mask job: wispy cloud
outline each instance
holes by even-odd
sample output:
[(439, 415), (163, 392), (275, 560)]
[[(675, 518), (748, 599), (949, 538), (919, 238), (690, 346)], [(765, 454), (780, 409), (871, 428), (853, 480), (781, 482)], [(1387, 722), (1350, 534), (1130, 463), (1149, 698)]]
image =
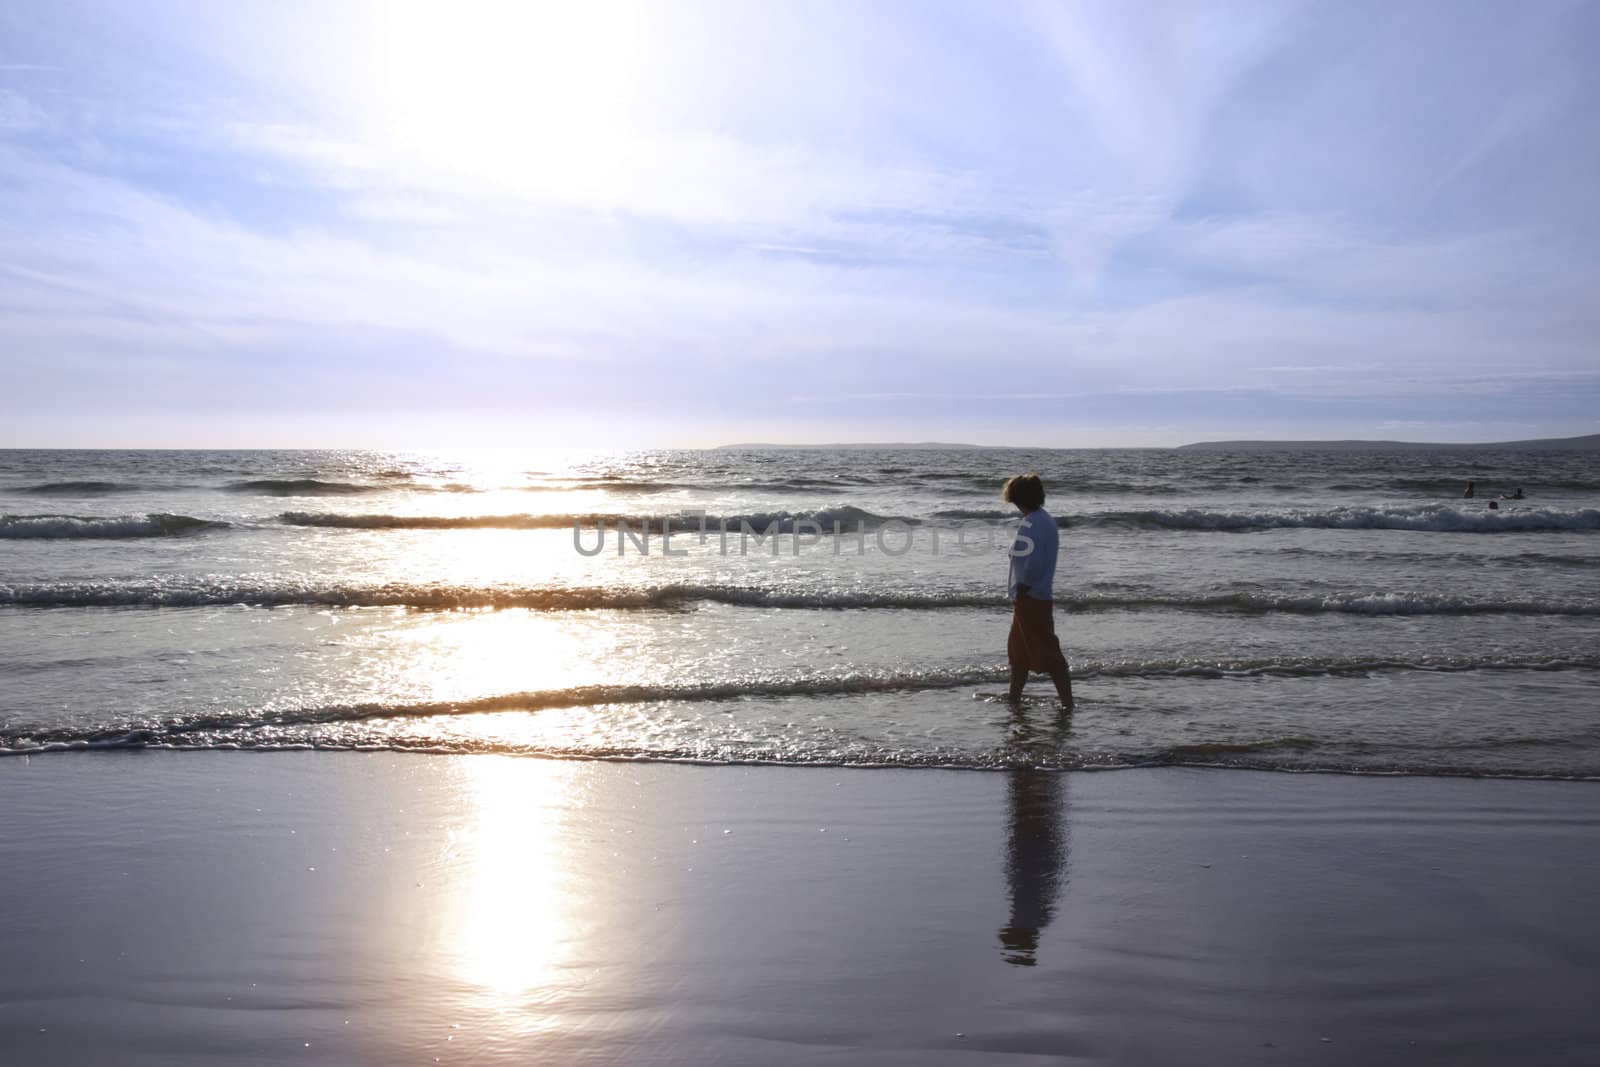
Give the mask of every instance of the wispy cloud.
[[(687, 5), (665, 30), (646, 19), (625, 36), (626, 55), (657, 80), (625, 97), (595, 79), (621, 61), (602, 55), (563, 84), (522, 74), (488, 22), (451, 24), (433, 66), (420, 62), (392, 97), (428, 112), (387, 114), (371, 85), (375, 39), (426, 61), (432, 23), (383, 28), (386, 7), (289, 8), (281, 26), (254, 9), (151, 27), (140, 54), (84, 63), (96, 40), (69, 11), (15, 27), (16, 54), (55, 62), (50, 94), (30, 91), (22, 64), (1, 65), (0, 164), (0, 341), (10, 354), (4, 405), (31, 412), (304, 408), (663, 412), (711, 423), (733, 411), (769, 419), (852, 418), (887, 404), (922, 437), (960, 420), (987, 427), (1025, 403), (1060, 413), (1061, 427), (1189, 427), (1195, 435), (1266, 404), (1325, 430), (1331, 403), (1349, 433), (1410, 417), (1441, 425), (1490, 419), (1492, 407), (1547, 405), (1551, 433), (1577, 424), (1600, 391), (1593, 369), (1600, 224), (1591, 188), (1557, 179), (1585, 166), (1599, 137), (1586, 55), (1554, 15), (1498, 33), (1520, 58), (1484, 69), (1508, 88), (1505, 104), (1468, 136), (1464, 114), (1485, 88), (1463, 73), (1429, 67), (1431, 109), (1402, 158), (1377, 151), (1401, 133), (1368, 114), (1363, 128), (1328, 105), (1413, 91), (1379, 24), (1351, 34), (1333, 9), (1252, 5), (1157, 7), (1079, 4), (923, 12), (818, 4), (806, 20), (774, 8), (734, 35), (722, 15)], [(248, 21), (262, 41), (305, 38), (311, 54), (276, 68)], [(586, 24), (545, 28), (578, 50), (610, 47)], [(1517, 92), (1513, 77), (1537, 59), (1541, 75)], [(1392, 32), (1421, 33), (1413, 12)], [(475, 55), (494, 71), (463, 75)]]

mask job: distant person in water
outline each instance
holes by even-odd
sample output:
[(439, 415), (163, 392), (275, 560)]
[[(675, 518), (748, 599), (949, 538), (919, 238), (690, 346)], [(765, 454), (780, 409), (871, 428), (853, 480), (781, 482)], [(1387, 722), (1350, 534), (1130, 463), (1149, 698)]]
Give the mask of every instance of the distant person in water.
[(1462, 497), (1468, 499), (1475, 497), (1475, 482), (1469, 482), (1469, 483)]
[(1524, 499), (1524, 494), (1521, 487), (1517, 487), (1511, 497), (1511, 499), (1519, 500)]
[(1011, 478), (1003, 486), (1002, 499), (1018, 508), (1023, 516), (1011, 554), (1008, 592), (1014, 607), (1007, 648), (1010, 677), (1010, 699), (1019, 700), (1030, 671), (1049, 674), (1064, 706), (1069, 711), (1073, 705), (1070, 670), (1055, 633), (1053, 618), (1053, 581), (1059, 548), (1059, 535), (1054, 519), (1044, 509), (1045, 492), (1037, 472)]

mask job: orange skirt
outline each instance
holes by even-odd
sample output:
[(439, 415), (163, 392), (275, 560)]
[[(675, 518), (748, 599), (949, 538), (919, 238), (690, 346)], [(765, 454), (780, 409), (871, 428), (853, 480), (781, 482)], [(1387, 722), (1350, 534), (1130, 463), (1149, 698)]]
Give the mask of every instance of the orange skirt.
[(1067, 667), (1054, 627), (1052, 602), (1034, 598), (1019, 593), (1014, 602), (1013, 617), (1007, 644), (1008, 662), (1012, 668), (1052, 674)]

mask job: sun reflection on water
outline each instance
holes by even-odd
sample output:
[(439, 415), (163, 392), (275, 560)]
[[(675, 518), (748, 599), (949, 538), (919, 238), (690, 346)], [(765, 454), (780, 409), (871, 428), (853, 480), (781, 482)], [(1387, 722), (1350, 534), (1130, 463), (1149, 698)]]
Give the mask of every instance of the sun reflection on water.
[(427, 625), (400, 630), (394, 637), (400, 643), (399, 654), (393, 657), (394, 686), (408, 691), (429, 693), (432, 700), (460, 700), (481, 696), (558, 690), (594, 682), (595, 665), (611, 654), (619, 638), (596, 616), (547, 615), (517, 609), (501, 611), (480, 610), (429, 620)]
[(528, 993), (555, 983), (574, 943), (579, 922), (566, 840), (576, 799), (573, 787), (579, 768), (577, 764), (485, 756), (464, 761), (477, 818), (462, 852), (471, 865), (454, 926), (458, 974), (463, 982), (498, 1000)]

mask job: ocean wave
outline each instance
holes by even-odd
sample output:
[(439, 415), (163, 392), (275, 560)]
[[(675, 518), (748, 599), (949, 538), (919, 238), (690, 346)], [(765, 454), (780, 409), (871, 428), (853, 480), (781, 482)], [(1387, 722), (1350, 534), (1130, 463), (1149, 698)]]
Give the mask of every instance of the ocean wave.
[(147, 488), (157, 488), (143, 486), (133, 483), (123, 483), (108, 481), (61, 481), (42, 483), (18, 488), (12, 491), (20, 494), (48, 496), (70, 496), (75, 497), (105, 495), (128, 492), (135, 492)]
[(1321, 658), (1312, 656), (1269, 659), (1145, 661), (1083, 661), (1073, 667), (1074, 677), (1171, 678), (1337, 677), (1410, 672), (1440, 673), (1487, 672), (1551, 672), (1575, 670), (1600, 670), (1600, 655), (1568, 657), (1451, 656), (1411, 658), (1363, 657)]
[[(685, 583), (643, 587), (483, 586), (399, 582), (375, 585), (320, 584), (255, 579), (210, 577), (202, 579), (82, 581), (0, 584), (0, 606), (52, 608), (91, 607), (167, 608), (242, 605), (262, 607), (410, 608), (421, 610), (484, 609), (526, 609), (540, 611), (622, 610), (683, 610), (700, 603), (799, 610), (1003, 610), (1009, 602), (1000, 594), (972, 589), (829, 589)], [(1235, 591), (1208, 593), (1089, 593), (1059, 595), (1054, 602), (1063, 612), (1150, 611), (1213, 612), (1241, 614), (1347, 614), (1376, 616), (1503, 615), (1600, 617), (1600, 600), (1577, 598), (1571, 600), (1476, 598), (1416, 591), (1321, 593)]]
[(202, 530), (223, 528), (230, 524), (223, 522), (167, 513), (152, 513), (143, 515), (96, 517), (57, 515), (0, 515), (0, 539), (108, 539), (177, 536)]
[(684, 486), (690, 488), (722, 489), (742, 492), (799, 492), (823, 490), (833, 491), (850, 489), (854, 487), (874, 484), (871, 479), (841, 475), (827, 478), (809, 477), (797, 477), (768, 481), (754, 481)]
[(231, 492), (280, 497), (329, 496), (347, 496), (390, 491), (390, 487), (359, 483), (302, 478), (298, 479), (255, 479), (231, 482), (222, 487)]
[(729, 478), (691, 481), (667, 481), (613, 477), (600, 477), (579, 479), (573, 484), (561, 488), (584, 489), (601, 489), (611, 492), (632, 492), (643, 493), (677, 490), (693, 490), (713, 492), (757, 492), (788, 493), (821, 490), (838, 490), (871, 483), (863, 479), (841, 475), (827, 478), (799, 476), (766, 480), (758, 479), (742, 480)]
[(427, 610), (517, 608), (544, 611), (681, 609), (700, 602), (752, 607), (812, 609), (913, 609), (996, 608), (1006, 601), (993, 594), (835, 590), (810, 591), (742, 586), (675, 584), (641, 588), (613, 587), (511, 587), (400, 583), (369, 586), (321, 585), (239, 579), (209, 579), (200, 581), (70, 582), (0, 585), (0, 605), (23, 607), (191, 607), (245, 605), (264, 607), (400, 607)]
[(1243, 531), (1291, 528), (1419, 531), (1453, 533), (1582, 532), (1600, 530), (1600, 509), (1564, 509), (1509, 507), (1496, 510), (1465, 509), (1451, 506), (1428, 505), (1388, 508), (1351, 506), (1320, 510), (1289, 509), (1260, 511), (1204, 510), (1200, 509), (1115, 511), (1056, 517), (1060, 526), (1120, 527), (1138, 529), (1206, 531)]
[[(611, 477), (576, 477), (559, 481), (505, 486), (506, 491), (538, 493), (555, 492), (573, 493), (601, 490), (614, 495), (642, 495), (679, 491), (693, 491), (715, 493), (740, 492), (793, 493), (820, 490), (842, 490), (860, 484), (857, 480), (845, 478), (833, 479), (798, 478), (767, 481), (708, 480), (700, 481), (665, 481)], [(475, 487), (464, 486), (457, 489), (445, 487), (448, 491), (487, 491)]]
[[(660, 684), (583, 685), (554, 689), (502, 693), (452, 700), (350, 702), (299, 708), (210, 712), (158, 721), (107, 723), (84, 727), (18, 728), (0, 734), (0, 751), (21, 752), (61, 747), (253, 747), (263, 732), (283, 740), (282, 730), (330, 727), (374, 721), (461, 717), (614, 705), (712, 703), (757, 699), (847, 698), (887, 693), (946, 690), (1004, 684), (1007, 671), (989, 665), (901, 672), (871, 672), (751, 681), (719, 681)], [(1316, 659), (1205, 661), (1082, 661), (1073, 668), (1077, 680), (1186, 678), (1337, 677), (1413, 671), (1559, 671), (1600, 669), (1600, 657), (1552, 658)], [(1283, 750), (1302, 751), (1318, 747), (1311, 739), (1276, 737), (1250, 740), (1189, 743), (1156, 755), (1143, 754), (1140, 761), (1173, 762)], [(775, 743), (788, 757), (770, 762), (811, 762), (802, 747)], [(323, 736), (302, 734), (297, 743), (341, 747), (339, 735)], [(948, 766), (950, 753), (899, 754), (916, 762), (939, 761)], [(660, 756), (658, 752), (609, 750), (609, 755)], [(390, 737), (399, 748), (407, 745), (404, 737)], [(1104, 766), (1107, 754), (1101, 753), (1094, 760)]]
[(574, 478), (560, 481), (512, 486), (506, 488), (523, 492), (573, 492), (603, 490), (619, 494), (661, 492), (674, 490), (707, 489), (713, 490), (730, 488), (726, 485), (718, 483), (689, 483), (611, 478)]
[[(1465, 479), (1451, 479), (1398, 477), (1389, 479), (1380, 479), (1370, 483), (1358, 483), (1355, 488), (1378, 488), (1458, 497), (1465, 487)], [(1519, 483), (1525, 492), (1569, 491), (1588, 492), (1600, 490), (1600, 479), (1549, 477), (1529, 480)], [(1508, 492), (1518, 487), (1518, 483), (1509, 478), (1496, 478), (1496, 488), (1482, 490), (1485, 498), (1491, 493)]]
[(1021, 517), (1015, 509), (1007, 510), (991, 508), (961, 509), (946, 509), (933, 512), (931, 518), (943, 520), (980, 520), (988, 522), (998, 522), (1008, 520), (1017, 520)]
[(1410, 591), (1373, 593), (1283, 594), (1232, 591), (1203, 595), (1095, 596), (1057, 598), (1056, 603), (1071, 610), (1160, 609), (1187, 611), (1214, 611), (1251, 614), (1351, 614), (1380, 616), (1441, 615), (1537, 615), (1600, 616), (1600, 602), (1589, 600), (1527, 600), (1466, 597)]
[(383, 752), (428, 755), (493, 755), (566, 761), (730, 767), (799, 767), (910, 771), (920, 770), (1001, 773), (1113, 772), (1168, 767), (1300, 774), (1550, 781), (1600, 781), (1600, 765), (1552, 762), (1539, 770), (1516, 766), (1453, 764), (1410, 757), (1356, 761), (1339, 752), (1299, 748), (1281, 755), (1270, 749), (1194, 753), (1179, 745), (1170, 750), (1114, 752), (996, 753), (926, 752), (867, 746), (853, 749), (804, 748), (788, 744), (765, 746), (727, 743), (646, 749), (595, 743), (558, 747), (505, 740), (395, 736), (384, 739), (223, 734), (219, 736), (196, 734), (169, 740), (138, 731), (121, 736), (9, 744), (0, 736), (0, 757), (41, 755), (73, 752), (157, 749), (178, 752)]
[[(1061, 473), (1054, 476), (1045, 475), (1051, 493), (1066, 494), (1081, 493), (1148, 494), (1163, 495), (1188, 491), (1188, 486), (1193, 477), (1170, 481), (1157, 476), (1142, 477), (1133, 473), (1133, 479), (1114, 477), (1088, 477)], [(912, 476), (912, 480), (927, 484), (946, 484), (986, 490), (997, 497), (1005, 481), (1017, 472), (1013, 470), (969, 470), (907, 469), (900, 472)], [(1230, 476), (1224, 479), (1228, 484), (1236, 480)]]
[(823, 532), (830, 533), (835, 529), (854, 531), (879, 527), (894, 520), (912, 526), (922, 520), (881, 516), (850, 505), (793, 514), (786, 511), (717, 517), (680, 514), (666, 516), (568, 513), (442, 516), (291, 511), (280, 514), (279, 522), (293, 526), (370, 530), (426, 530), (505, 529), (537, 530), (578, 528), (590, 535), (603, 523), (611, 533), (623, 525), (636, 532), (647, 528), (657, 535), (664, 528), (676, 533), (727, 530), (730, 536), (737, 536), (745, 525), (760, 535), (775, 527), (777, 533), (812, 532), (802, 524), (813, 523)]
[(167, 736), (204, 731), (333, 724), (368, 720), (472, 715), (622, 704), (685, 702), (694, 703), (803, 696), (839, 696), (958, 687), (996, 682), (1004, 677), (1004, 671), (980, 669), (900, 674), (869, 674), (763, 681), (656, 684), (595, 685), (507, 693), (444, 701), (346, 703), (281, 711), (252, 711), (194, 716), (153, 724), (127, 724), (85, 732), (71, 729), (32, 731), (29, 738), (44, 741), (84, 737), (89, 740), (140, 731)]
[(1181, 763), (1213, 757), (1223, 757), (1285, 750), (1306, 751), (1318, 747), (1314, 739), (1298, 737), (1274, 737), (1252, 741), (1230, 742), (1204, 742), (1172, 746), (1162, 753), (1163, 757), (1177, 763)]
[(1320, 548), (1303, 545), (1290, 545), (1274, 548), (1276, 554), (1322, 559), (1341, 559), (1389, 563), (1404, 562), (1431, 565), (1468, 566), (1482, 568), (1522, 568), (1538, 570), (1553, 568), (1589, 570), (1600, 569), (1600, 555), (1559, 554), (1542, 552), (1414, 551), (1373, 547), (1369, 545), (1345, 548)]

